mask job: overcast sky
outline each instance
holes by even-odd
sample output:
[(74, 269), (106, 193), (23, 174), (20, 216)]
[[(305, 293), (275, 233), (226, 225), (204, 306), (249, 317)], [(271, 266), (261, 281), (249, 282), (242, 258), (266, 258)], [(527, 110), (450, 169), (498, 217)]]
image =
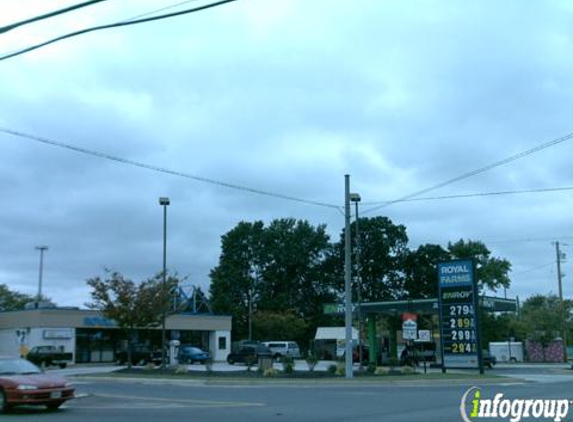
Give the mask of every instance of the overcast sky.
[[(243, 0), (173, 19), (81, 35), (0, 63), (0, 126), (157, 167), (328, 204), (344, 205), (344, 174), (351, 174), (351, 190), (360, 193), (365, 203), (397, 199), (573, 132), (573, 4), (569, 1), (433, 1)], [(90, 299), (85, 280), (112, 268), (138, 281), (162, 270), (162, 215), (157, 197), (168, 196), (168, 268), (207, 290), (210, 269), (218, 264), (221, 236), (241, 221), (294, 217), (325, 225), (336, 240), (345, 221), (339, 211), (240, 191), (86, 155), (0, 132), (0, 193), (0, 283), (29, 294), (37, 293), (39, 256), (35, 246), (46, 245), (43, 292), (59, 304), (81, 306)], [(467, 239), (483, 240), (496, 256), (508, 259), (513, 266), (510, 296), (557, 292), (554, 240), (572, 244), (562, 249), (573, 258), (573, 191), (403, 202), (366, 214), (385, 215), (407, 228), (411, 246)], [(422, 196), (435, 196), (568, 187), (573, 186), (573, 139)], [(176, 0), (110, 1), (0, 34), (0, 55), (85, 27), (115, 22), (174, 4)], [(79, 2), (75, 0), (1, 0), (0, 26)], [(564, 296), (573, 296), (573, 273), (564, 279)], [(197, 0), (162, 13), (207, 3)]]

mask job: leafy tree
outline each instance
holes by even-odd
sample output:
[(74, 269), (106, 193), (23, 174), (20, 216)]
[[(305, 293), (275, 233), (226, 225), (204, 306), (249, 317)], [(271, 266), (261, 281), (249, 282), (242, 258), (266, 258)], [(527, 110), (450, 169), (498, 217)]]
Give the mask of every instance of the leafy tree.
[(178, 283), (178, 279), (173, 276), (167, 276), (165, 284), (161, 273), (138, 284), (126, 278), (118, 272), (110, 272), (105, 279), (98, 277), (88, 279), (87, 284), (93, 289), (91, 293), (92, 302), (86, 304), (89, 308), (99, 310), (107, 318), (116, 322), (119, 328), (125, 331), (128, 342), (128, 361), (131, 366), (131, 350), (137, 329), (154, 327), (160, 324), (164, 314), (168, 314), (173, 296), (172, 294)]
[(249, 318), (249, 303), (252, 309), (251, 315), (255, 315), (260, 311), (266, 311), (261, 315), (284, 310), (289, 310), (306, 319), (311, 327), (324, 318), (322, 314), (322, 303), (335, 300), (333, 290), (329, 285), (328, 270), (324, 263), (330, 250), (329, 239), (324, 226), (313, 227), (306, 221), (298, 221), (294, 219), (279, 219), (273, 221), (266, 227), (259, 221), (252, 223), (242, 222), (222, 237), (222, 251), (218, 266), (211, 271), (211, 283), (210, 290), (211, 304), (215, 312), (228, 313), (233, 316), (233, 333), (236, 338), (244, 338), (248, 334)]
[(573, 301), (569, 300), (561, 301), (558, 296), (552, 295), (547, 296), (541, 295), (534, 295), (527, 299), (524, 303), (521, 309), (518, 329), (521, 334), (530, 340), (537, 341), (545, 348), (553, 339), (563, 336), (563, 333), (571, 331), (573, 324)]
[(509, 287), (511, 282), (509, 276), (511, 269), (511, 263), (506, 259), (491, 257), (491, 252), (482, 241), (460, 240), (454, 243), (448, 243), (448, 251), (453, 259), (476, 259), (476, 270), (480, 291), (482, 291), (486, 288), (495, 292), (500, 288)]
[(264, 263), (263, 258), (263, 244), (264, 224), (260, 220), (253, 223), (241, 222), (229, 232), (222, 236), (222, 250), (218, 266), (211, 270), (210, 276), (211, 280), (210, 291), (211, 306), (215, 312), (233, 315), (233, 334), (238, 338), (244, 338), (248, 335), (249, 317), (249, 307), (254, 313), (257, 309)]
[(307, 336), (309, 324), (306, 320), (292, 311), (259, 311), (255, 317), (253, 326), (255, 338), (262, 340), (290, 340), (295, 341), (301, 346), (306, 346), (309, 337)]
[(423, 298), (436, 298), (438, 295), (438, 273), (437, 266), (439, 262), (450, 260), (450, 254), (439, 245), (429, 244), (419, 246), (415, 251), (409, 251), (406, 256), (404, 264), (405, 282), (404, 287), (408, 298), (416, 299)]
[[(378, 217), (370, 218), (359, 218), (360, 249), (360, 266), (362, 301), (377, 301), (397, 299), (404, 295), (404, 261), (407, 255), (407, 245), (408, 239), (405, 226), (401, 225), (395, 225), (388, 217)], [(337, 248), (338, 267), (341, 275), (339, 279), (341, 292), (344, 279), (342, 272), (344, 265), (344, 241), (345, 231), (343, 228)], [(356, 262), (356, 253), (357, 249), (355, 223), (351, 223), (351, 239), (353, 253), (352, 262)]]
[[(24, 309), (26, 304), (37, 300), (37, 296), (34, 296), (10, 290), (5, 284), (0, 284), (0, 311), (11, 311), (20, 310)], [(50, 299), (42, 295), (41, 300), (43, 302), (50, 302)]]
[(502, 313), (498, 314), (487, 311), (480, 307), (480, 328), (482, 345), (485, 350), (491, 342), (501, 342), (508, 341), (511, 337), (520, 338), (524, 338), (517, 330), (518, 319), (516, 313)]
[(318, 321), (322, 319), (322, 303), (335, 300), (328, 278), (325, 273), (324, 261), (330, 247), (329, 238), (325, 231), (325, 225), (314, 227), (306, 221), (297, 221), (293, 219), (274, 220), (265, 230), (263, 283), (261, 285), (261, 294), (259, 308), (266, 311), (289, 310), (306, 319), (310, 324), (310, 329), (316, 328)]

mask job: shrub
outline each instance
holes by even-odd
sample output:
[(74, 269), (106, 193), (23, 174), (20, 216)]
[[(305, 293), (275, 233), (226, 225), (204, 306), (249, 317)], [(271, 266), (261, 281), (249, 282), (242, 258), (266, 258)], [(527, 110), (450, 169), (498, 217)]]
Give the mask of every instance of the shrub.
[(151, 371), (155, 369), (155, 365), (151, 362), (150, 362), (146, 364), (143, 369), (146, 371)]
[(373, 363), (369, 363), (366, 369), (367, 372), (373, 374), (374, 374), (377, 368), (375, 364)]
[(386, 367), (376, 367), (374, 371), (374, 374), (377, 375), (387, 375), (390, 371), (390, 369)]
[(291, 373), (294, 371), (295, 363), (293, 358), (289, 356), (286, 356), (282, 358), (283, 371), (286, 373)]
[(336, 375), (343, 376), (345, 376), (346, 373), (345, 368), (344, 366), (338, 366), (336, 370)]
[(327, 371), (330, 373), (335, 374), (337, 371), (337, 365), (333, 364), (331, 364), (327, 367)]
[(266, 377), (274, 377), (278, 375), (278, 371), (277, 370), (273, 368), (268, 368), (270, 369), (266, 369), (263, 373), (263, 376)]
[(186, 374), (188, 371), (188, 369), (186, 365), (178, 365), (175, 370), (175, 374)]
[(306, 362), (308, 366), (309, 372), (315, 371), (314, 370), (318, 362), (318, 358), (313, 354), (309, 354), (306, 359)]
[(402, 373), (405, 374), (412, 374), (416, 372), (414, 368), (410, 366), (406, 366), (402, 367)]

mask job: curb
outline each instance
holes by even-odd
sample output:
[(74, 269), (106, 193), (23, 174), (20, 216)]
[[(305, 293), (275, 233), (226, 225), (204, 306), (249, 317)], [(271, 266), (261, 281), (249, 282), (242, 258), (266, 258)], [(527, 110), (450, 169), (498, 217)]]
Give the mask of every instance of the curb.
[(115, 377), (80, 375), (75, 377), (88, 380), (97, 381), (133, 383), (140, 383), (162, 385), (168, 384), (177, 385), (202, 386), (249, 386), (302, 387), (336, 387), (345, 386), (350, 387), (373, 386), (381, 387), (388, 386), (402, 386), (439, 387), (456, 385), (473, 384), (479, 385), (517, 383), (528, 383), (524, 379), (510, 377), (480, 378), (452, 378), (442, 379), (436, 378), (401, 380), (393, 378), (389, 379), (364, 379), (283, 379), (231, 379), (227, 378), (215, 379), (211, 378), (187, 379), (144, 377), (119, 376)]

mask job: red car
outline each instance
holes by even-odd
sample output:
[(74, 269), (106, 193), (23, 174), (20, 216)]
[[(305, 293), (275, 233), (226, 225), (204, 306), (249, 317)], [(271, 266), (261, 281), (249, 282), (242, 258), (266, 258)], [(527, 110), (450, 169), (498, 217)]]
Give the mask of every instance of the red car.
[(8, 359), (0, 358), (0, 413), (4, 412), (15, 406), (24, 405), (44, 405), (51, 410), (59, 408), (65, 401), (74, 398), (74, 388), (63, 378), (46, 374), (40, 369), (29, 361), (22, 359)]

